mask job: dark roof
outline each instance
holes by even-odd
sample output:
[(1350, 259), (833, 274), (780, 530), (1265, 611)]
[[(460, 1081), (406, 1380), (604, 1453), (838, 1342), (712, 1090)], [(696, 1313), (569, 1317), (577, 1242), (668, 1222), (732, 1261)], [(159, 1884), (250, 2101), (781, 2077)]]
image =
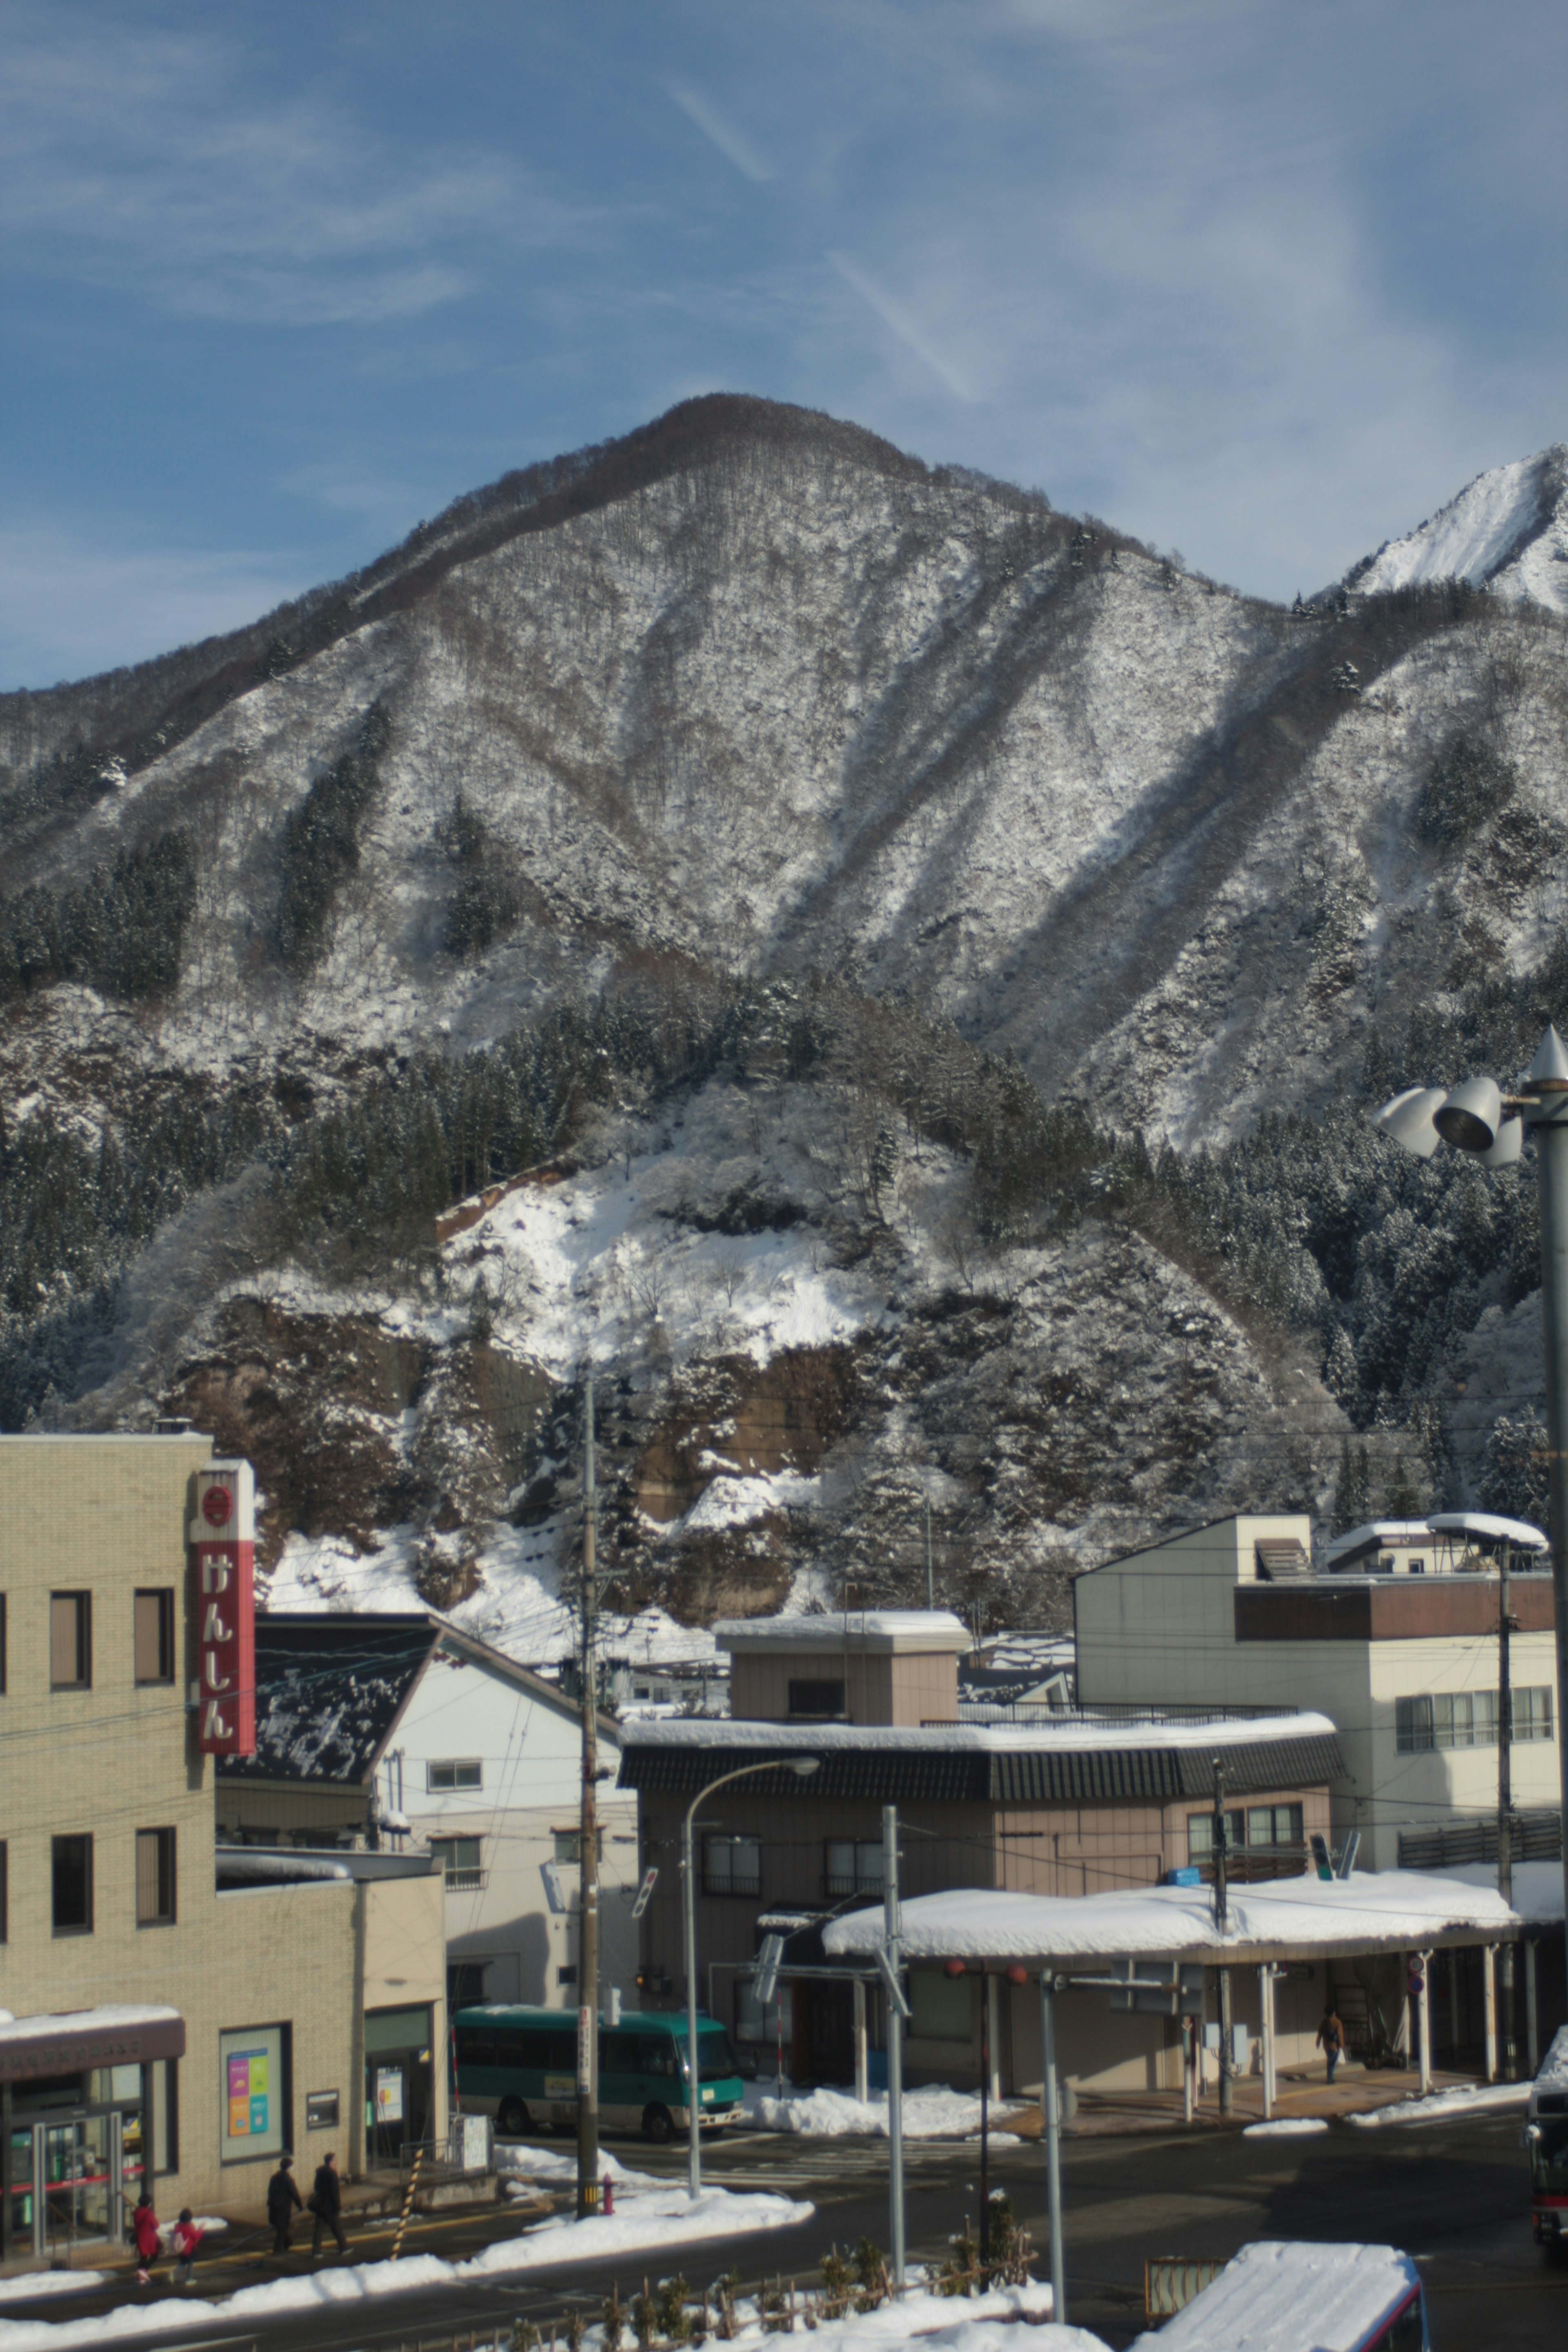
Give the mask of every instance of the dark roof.
[[(774, 1770), (759, 1779), (754, 1791), (738, 1783), (740, 1792), (818, 1804), (825, 1801), (1031, 1803), (1089, 1801), (1160, 1801), (1213, 1798), (1213, 1759), (1201, 1745), (1051, 1748), (1043, 1742), (1039, 1748), (983, 1750), (826, 1748), (818, 1772), (805, 1781)], [(1265, 1789), (1322, 1785), (1345, 1775), (1337, 1739), (1328, 1734), (1226, 1745), (1224, 1750), (1227, 1795)], [(632, 1735), (623, 1751), (619, 1785), (655, 1794), (689, 1796), (723, 1773), (777, 1758), (777, 1749), (749, 1747), (739, 1738), (733, 1746), (692, 1748), (639, 1745)], [(802, 1729), (801, 1751), (812, 1752), (810, 1731)]]
[(256, 1622), (257, 1749), (253, 1758), (219, 1759), (218, 1770), (226, 1777), (362, 1784), (367, 1782), (403, 1707), (441, 1636), (441, 1628), (426, 1614), (319, 1613), (258, 1615)]

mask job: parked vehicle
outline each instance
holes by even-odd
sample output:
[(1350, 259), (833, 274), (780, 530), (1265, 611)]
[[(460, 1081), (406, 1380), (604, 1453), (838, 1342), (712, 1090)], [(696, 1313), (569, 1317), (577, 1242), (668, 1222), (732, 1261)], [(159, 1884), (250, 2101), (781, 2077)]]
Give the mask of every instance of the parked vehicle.
[(1133, 2352), (1242, 2352), (1246, 2347), (1268, 2347), (1268, 2352), (1430, 2352), (1424, 2291), (1411, 2257), (1389, 2246), (1261, 2241), (1243, 2248), (1216, 2278), (1155, 2333), (1140, 2337)]
[(1568, 2026), (1558, 2032), (1531, 2086), (1523, 2134), (1530, 2158), (1533, 2231), (1537, 2243), (1554, 2247), (1568, 2241)]
[[(577, 2114), (577, 2012), (488, 2004), (458, 2011), (454, 2019), (454, 2086), (462, 2108), (494, 2116), (499, 2137), (517, 2137), (537, 2128), (574, 2129)], [(686, 2019), (669, 2012), (624, 2013), (614, 2026), (601, 2023), (599, 2038), (599, 2117), (604, 2127), (639, 2130), (649, 2139), (666, 2140), (689, 2126)], [(703, 2124), (721, 2123), (741, 2115), (743, 2091), (736, 2054), (725, 2028), (711, 2018), (699, 2017), (699, 2106)]]

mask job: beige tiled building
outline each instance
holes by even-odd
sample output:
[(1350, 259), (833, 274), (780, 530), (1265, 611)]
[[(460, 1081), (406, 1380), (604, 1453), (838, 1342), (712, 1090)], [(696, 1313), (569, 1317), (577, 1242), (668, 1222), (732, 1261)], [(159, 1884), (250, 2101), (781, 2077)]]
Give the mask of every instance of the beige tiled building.
[(0, 2023), (0, 2260), (48, 2252), (62, 2242), (120, 2235), (123, 2207), (150, 2171), (159, 2210), (258, 2208), (280, 2149), (308, 2170), (330, 2147), (351, 2175), (366, 2162), (365, 2097), (392, 2018), (403, 2049), (419, 2033), (436, 2055), (430, 2128), (444, 2128), (445, 1945), (440, 1877), (422, 1872), (364, 1880), (351, 1873), (219, 1888), (215, 1864), (214, 1763), (196, 1744), (200, 1606), (187, 1541), (198, 1473), (214, 1467), (210, 1440), (185, 1433), (151, 1436), (0, 1438), (0, 1993), (12, 2021)]

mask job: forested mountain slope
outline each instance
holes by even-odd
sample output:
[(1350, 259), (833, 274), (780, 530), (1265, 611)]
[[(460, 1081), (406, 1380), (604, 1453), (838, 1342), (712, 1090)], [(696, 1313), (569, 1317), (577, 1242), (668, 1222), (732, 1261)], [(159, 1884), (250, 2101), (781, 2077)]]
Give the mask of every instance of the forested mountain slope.
[[(1246, 600), (1032, 494), (911, 460), (850, 426), (759, 402), (715, 398), (465, 500), (372, 568), (227, 638), (84, 686), (0, 698), (1, 1419), (135, 1420), (179, 1398), (264, 1461), (277, 1540), (405, 1528), (433, 1590), (471, 1585), (494, 1542), (570, 1547), (571, 1402), (590, 1358), (617, 1387), (626, 1589), (703, 1615), (717, 1595), (872, 1557), (900, 1575), (919, 1496), (944, 1496), (953, 1575), (1064, 1566), (1230, 1497), (1351, 1503), (1476, 1484), (1490, 1433), (1482, 1369), (1454, 1412), (1468, 1335), (1534, 1286), (1529, 1180), (1394, 1164), (1360, 1117), (1369, 1091), (1521, 1051), (1563, 995), (1564, 625), (1542, 602), (1428, 575), (1364, 594), (1368, 575), (1293, 613)], [(434, 1252), (433, 1216), (454, 1198), (541, 1161), (595, 1198), (616, 1155), (626, 1265), (689, 1255), (700, 1233), (795, 1234), (776, 1280), (866, 1269), (851, 1323), (799, 1339), (737, 1344), (710, 1293), (752, 1278), (732, 1265), (617, 1320), (516, 1273), (482, 1281), (489, 1223)], [(816, 1431), (765, 1511), (694, 1522), (755, 1380)], [(684, 1192), (632, 1199), (637, 1167), (668, 1167), (680, 1123)], [(672, 1454), (689, 1459), (668, 1518), (647, 1504)]]

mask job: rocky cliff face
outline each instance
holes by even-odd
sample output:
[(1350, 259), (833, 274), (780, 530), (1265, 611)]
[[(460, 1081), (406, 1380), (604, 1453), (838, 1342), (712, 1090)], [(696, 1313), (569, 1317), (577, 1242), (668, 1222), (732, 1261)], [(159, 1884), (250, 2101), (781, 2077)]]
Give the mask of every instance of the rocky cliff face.
[[(854, 429), (761, 403), (713, 400), (467, 500), (369, 571), (228, 638), (85, 686), (0, 698), (0, 1044), (11, 1202), (33, 1237), (6, 1262), (6, 1335), (34, 1365), (10, 1410), (112, 1419), (178, 1402), (264, 1458), (279, 1543), (396, 1535), (397, 1559), (432, 1591), (481, 1595), (570, 1551), (569, 1406), (591, 1361), (617, 1397), (612, 1486), (627, 1597), (693, 1617), (839, 1575), (923, 1574), (911, 1529), (936, 1494), (953, 1591), (1005, 1588), (1046, 1609), (1067, 1561), (1235, 1499), (1325, 1498), (1350, 1415), (1399, 1429), (1449, 1374), (1439, 1331), (1414, 1375), (1373, 1356), (1384, 1257), (1341, 1256), (1299, 1310), (1226, 1271), (1247, 1235), (1129, 1208), (1123, 1178), (1079, 1187), (1066, 1223), (1037, 1184), (1026, 1217), (972, 1193), (978, 1143), (927, 1116), (917, 1051), (897, 1086), (719, 1046), (685, 1076), (577, 1066), (534, 1124), (567, 1181), (493, 1210), (434, 1255), (428, 1219), (344, 1263), (280, 1203), (276, 1175), (306, 1128), (595, 992), (684, 974), (910, 1006), (993, 1074), (1187, 1154), (1250, 1136), (1261, 1114), (1322, 1111), (1405, 1060), (1512, 1048), (1530, 1024), (1562, 926), (1567, 716), (1561, 621), (1535, 578), (1554, 527), (1548, 458), (1478, 499), (1458, 539), (1426, 525), (1309, 611), (1259, 605), (1005, 485), (925, 468)], [(427, 1200), (513, 1171), (500, 1144), (446, 1110), (398, 1150), (436, 1154)], [(618, 1226), (623, 1297), (584, 1242), (556, 1234), (542, 1276), (533, 1228), (562, 1203)], [(736, 1319), (758, 1267), (816, 1304), (799, 1325)], [(1513, 1307), (1511, 1209), (1466, 1312)], [(1358, 1218), (1411, 1217), (1394, 1175), (1367, 1177)], [(46, 1215), (27, 1137), (77, 1171)], [(1319, 1383), (1339, 1336), (1359, 1365)]]

